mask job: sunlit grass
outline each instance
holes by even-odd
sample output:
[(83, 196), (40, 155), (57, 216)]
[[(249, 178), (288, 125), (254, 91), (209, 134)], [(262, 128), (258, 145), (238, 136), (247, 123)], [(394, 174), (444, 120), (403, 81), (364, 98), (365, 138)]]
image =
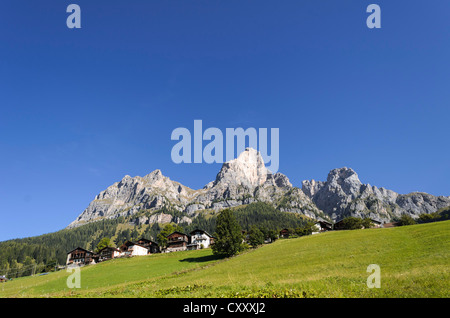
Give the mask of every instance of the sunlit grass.
[[(69, 291), (65, 283), (68, 273), (53, 273), (44, 277), (23, 278), (3, 284), (0, 295), (8, 297), (64, 297), (69, 296), (74, 297), (449, 297), (450, 277), (449, 267), (450, 235), (450, 221), (393, 228), (330, 232), (293, 239), (283, 239), (228, 259), (218, 260), (209, 249), (116, 260), (82, 268), (82, 289)], [(369, 275), (367, 268), (369, 264), (379, 264), (381, 271), (381, 288), (368, 288), (366, 282)]]

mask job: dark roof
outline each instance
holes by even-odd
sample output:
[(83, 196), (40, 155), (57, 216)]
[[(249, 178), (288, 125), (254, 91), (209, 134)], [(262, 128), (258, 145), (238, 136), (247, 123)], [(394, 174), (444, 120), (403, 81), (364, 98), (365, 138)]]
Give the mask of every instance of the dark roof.
[(147, 247), (143, 246), (144, 245), (137, 243), (135, 243), (131, 246), (138, 246), (148, 249)]
[(165, 237), (168, 237), (176, 233), (179, 234), (186, 236), (189, 236), (187, 234), (177, 231), (175, 231), (170, 234)]
[(315, 223), (324, 223), (329, 225), (333, 225), (333, 223), (323, 220), (319, 220)]
[(80, 247), (78, 247), (66, 253), (69, 254), (76, 250), (82, 250), (86, 252), (88, 252), (94, 254), (94, 252), (92, 251), (90, 251)]
[(127, 246), (131, 246), (136, 244), (135, 243), (131, 241), (127, 241), (125, 242), (120, 246), (125, 246), (123, 245)]
[(115, 247), (106, 246), (108, 247), (105, 247), (98, 251), (98, 253), (99, 253), (104, 250), (107, 249), (111, 249), (117, 251), (121, 251), (117, 248)]
[(141, 241), (143, 241), (147, 243), (151, 243), (151, 245), (158, 245), (157, 243), (148, 239), (142, 238), (138, 240), (138, 242)]
[(199, 229), (196, 229), (192, 231), (189, 233), (192, 237), (192, 233), (193, 234), (197, 232), (201, 232), (207, 235), (208, 236), (213, 238), (214, 237), (207, 232), (203, 230)]
[(398, 222), (389, 222), (391, 223), (387, 223), (383, 224), (383, 227), (393, 227), (398, 225)]

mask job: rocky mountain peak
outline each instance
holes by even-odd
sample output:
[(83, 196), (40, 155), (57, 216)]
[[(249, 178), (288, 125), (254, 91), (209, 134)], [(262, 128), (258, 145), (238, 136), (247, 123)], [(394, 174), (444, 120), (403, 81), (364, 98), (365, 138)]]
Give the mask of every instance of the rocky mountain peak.
[(270, 172), (265, 166), (262, 156), (258, 151), (252, 148), (247, 148), (235, 159), (224, 163), (220, 171), (217, 175), (214, 185), (220, 184), (229, 184), (242, 185), (248, 187), (254, 187), (259, 186), (265, 183)]
[(351, 194), (355, 195), (355, 194), (359, 193), (362, 184), (356, 172), (350, 168), (344, 167), (342, 168), (334, 169), (329, 172), (327, 179), (327, 186), (331, 188), (337, 188), (341, 189), (345, 193), (351, 195)]
[[(339, 220), (346, 216), (369, 217), (385, 221), (389, 221), (404, 214), (418, 216), (423, 213), (430, 213), (444, 207), (450, 206), (450, 197), (437, 197), (424, 193), (399, 194), (393, 191), (361, 183), (357, 174), (353, 169), (346, 167), (330, 170), (326, 181), (304, 180), (301, 189), (292, 186), (287, 176), (280, 173), (273, 174), (266, 168), (261, 154), (255, 149), (247, 148), (238, 157), (223, 164), (215, 179), (200, 190), (194, 190), (168, 178), (158, 169), (142, 177), (132, 177), (128, 175), (98, 194), (85, 210), (68, 227), (74, 227), (105, 218), (113, 218), (123, 215), (133, 215), (141, 211), (159, 211), (165, 206), (185, 214), (180, 219), (188, 221), (203, 210), (218, 210), (258, 202), (264, 202), (272, 205), (282, 211), (299, 213), (314, 219), (321, 218)], [(155, 215), (150, 218), (139, 222), (155, 222), (160, 219)]]

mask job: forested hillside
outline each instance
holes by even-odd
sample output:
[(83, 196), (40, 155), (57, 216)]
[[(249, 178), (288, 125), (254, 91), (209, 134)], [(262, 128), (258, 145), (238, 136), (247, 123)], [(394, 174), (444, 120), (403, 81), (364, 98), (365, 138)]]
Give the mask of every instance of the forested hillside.
[[(106, 237), (111, 239), (112, 245), (119, 246), (127, 240), (136, 240), (142, 237), (156, 241), (157, 235), (163, 228), (163, 224), (147, 224), (135, 225), (134, 221), (139, 215), (128, 216), (115, 219), (108, 219), (91, 223), (71, 229), (67, 229), (39, 236), (0, 242), (0, 275), (6, 275), (10, 278), (25, 276), (46, 271), (54, 270), (57, 265), (65, 265), (67, 252), (77, 247), (82, 247), (93, 251), (102, 238)], [(304, 225), (306, 221), (305, 217), (299, 214), (279, 211), (270, 205), (263, 203), (252, 203), (252, 204), (232, 209), (242, 229), (248, 231), (252, 225), (269, 230), (274, 230), (278, 231), (283, 228), (294, 228)], [(184, 223), (179, 224), (186, 233), (198, 228), (213, 234), (215, 230), (216, 214), (212, 212), (198, 214), (190, 224)], [(165, 209), (163, 213), (171, 213)]]

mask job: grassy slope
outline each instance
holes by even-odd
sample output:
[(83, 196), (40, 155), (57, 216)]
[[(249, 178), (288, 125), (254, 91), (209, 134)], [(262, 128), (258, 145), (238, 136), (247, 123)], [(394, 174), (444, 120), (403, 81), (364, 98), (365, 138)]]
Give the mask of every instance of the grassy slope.
[[(432, 223), (395, 228), (330, 232), (296, 239), (279, 240), (274, 243), (226, 260), (217, 261), (209, 249), (110, 261), (82, 269), (82, 288), (73, 292), (72, 296), (95, 297), (275, 297), (450, 297), (450, 221)], [(18, 279), (1, 285), (0, 297), (26, 296), (69, 296), (65, 283), (68, 272), (58, 272), (44, 276)], [(367, 289), (366, 280), (369, 275), (366, 271), (368, 264), (378, 264), (381, 269), (381, 289)]]

